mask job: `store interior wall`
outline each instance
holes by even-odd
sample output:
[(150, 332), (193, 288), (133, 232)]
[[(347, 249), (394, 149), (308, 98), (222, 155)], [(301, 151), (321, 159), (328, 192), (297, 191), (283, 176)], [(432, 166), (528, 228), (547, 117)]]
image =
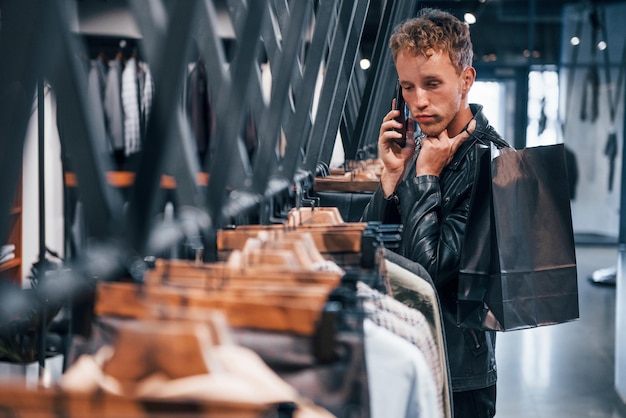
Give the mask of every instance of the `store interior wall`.
[[(604, 51), (593, 50), (592, 39), (593, 28), (587, 18), (589, 11), (576, 6), (566, 6), (562, 44), (564, 72), (567, 76), (561, 78), (563, 90), (569, 85), (574, 86), (568, 99), (567, 94), (563, 95), (561, 108), (565, 119), (564, 143), (576, 154), (580, 174), (576, 200), (571, 203), (575, 231), (592, 232), (618, 238), (620, 219), (620, 199), (623, 149), (624, 145), (624, 87), (618, 85), (620, 67), (623, 51), (626, 51), (626, 29), (623, 24), (623, 18), (626, 14), (626, 3), (606, 5), (603, 21), (608, 38), (598, 37), (597, 41), (604, 40), (609, 44)], [(618, 267), (616, 298), (615, 390), (626, 404), (626, 296), (623, 255), (615, 254)], [(598, 113), (596, 121), (581, 118), (582, 106), (590, 104), (588, 95), (585, 103), (583, 95), (586, 76), (595, 64), (599, 70)], [(612, 185), (609, 179), (611, 160), (606, 152), (609, 135), (612, 131), (616, 133), (617, 151), (613, 164), (614, 174)], [(572, 62), (572, 46), (569, 39), (577, 35), (580, 39), (577, 62)], [(611, 83), (607, 83), (607, 77), (604, 70), (604, 58), (608, 52)], [(611, 122), (609, 96), (613, 97), (616, 117)], [(580, 33), (576, 33), (580, 19), (587, 19), (582, 26)], [(567, 77), (574, 77), (569, 82)]]
[(622, 401), (626, 406), (626, 285), (624, 277), (626, 273), (626, 269), (624, 249), (620, 248), (618, 259), (617, 281), (615, 311), (615, 390)]
[[(572, 215), (575, 232), (597, 234), (617, 239), (620, 212), (621, 152), (623, 133), (624, 95), (617, 101), (616, 122), (611, 124), (608, 94), (615, 96), (615, 85), (618, 78), (618, 69), (626, 34), (622, 18), (626, 13), (626, 4), (606, 5), (605, 23), (610, 39), (607, 40), (608, 48), (602, 52), (592, 45), (592, 26), (588, 17), (589, 9), (576, 5), (565, 7), (562, 42), (562, 57), (561, 98), (561, 115), (564, 125), (564, 144), (574, 152), (578, 163), (579, 179), (575, 198), (572, 202)], [(598, 116), (594, 121), (591, 112), (592, 98), (592, 88), (587, 84), (587, 98), (584, 97), (586, 75), (595, 66), (599, 72), (600, 80), (598, 91)], [(609, 132), (613, 129), (617, 133), (618, 143), (618, 154), (612, 161), (605, 153)], [(604, 68), (604, 56), (609, 53), (611, 85), (607, 85)], [(580, 45), (572, 46), (569, 40), (574, 36), (580, 37)], [(613, 182), (608, 181), (612, 164), (614, 164), (614, 173)], [(585, 105), (588, 113), (586, 119), (580, 118)], [(578, 23), (582, 19), (581, 31), (577, 35)], [(576, 60), (572, 62), (573, 54), (578, 54)]]

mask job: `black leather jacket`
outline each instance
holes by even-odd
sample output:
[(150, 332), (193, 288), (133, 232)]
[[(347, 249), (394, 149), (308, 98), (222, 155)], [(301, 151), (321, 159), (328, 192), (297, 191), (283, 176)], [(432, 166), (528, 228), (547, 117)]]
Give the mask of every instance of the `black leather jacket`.
[(483, 106), (472, 104), (471, 109), (477, 124), (473, 134), (461, 145), (450, 163), (439, 176), (426, 175), (417, 177), (414, 168), (416, 156), (409, 164), (404, 180), (397, 186), (395, 193), (397, 200), (386, 200), (380, 187), (373, 195), (363, 215), (363, 221), (377, 220), (386, 223), (403, 223), (402, 241), (400, 249), (401, 255), (424, 266), (430, 275), (438, 291), (443, 314), (452, 386), (454, 392), (482, 388), (495, 384), (497, 378), (495, 356), (495, 333), (468, 329), (458, 327), (456, 314), (458, 277), (461, 249), (469, 209), (472, 186), (477, 175), (477, 147), (489, 146), (490, 141), (500, 148), (509, 146), (488, 122), (481, 111)]

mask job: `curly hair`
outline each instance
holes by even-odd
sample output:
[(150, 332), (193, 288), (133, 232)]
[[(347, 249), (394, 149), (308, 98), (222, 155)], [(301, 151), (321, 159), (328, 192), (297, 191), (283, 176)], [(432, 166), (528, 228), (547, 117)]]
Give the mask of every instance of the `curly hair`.
[(406, 50), (413, 56), (421, 55), (430, 56), (433, 50), (447, 52), (454, 67), (459, 75), (466, 67), (471, 66), (473, 57), (473, 49), (468, 26), (451, 14), (437, 9), (425, 8), (420, 10), (416, 18), (409, 19), (396, 27), (390, 39), (389, 44), (395, 62), (400, 51)]

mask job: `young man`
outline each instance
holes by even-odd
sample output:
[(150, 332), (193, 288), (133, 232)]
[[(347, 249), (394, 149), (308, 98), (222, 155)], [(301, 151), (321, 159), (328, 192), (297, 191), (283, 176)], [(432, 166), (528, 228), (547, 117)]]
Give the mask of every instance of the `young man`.
[[(378, 141), (379, 156), (384, 164), (380, 186), (365, 210), (363, 220), (381, 220), (388, 223), (402, 223), (404, 227), (400, 254), (424, 266), (433, 280), (439, 295), (444, 318), (446, 341), (453, 393), (454, 418), (495, 416), (496, 392), (495, 333), (457, 327), (456, 308), (460, 258), (473, 184), (475, 180), (478, 146), (493, 142), (500, 147), (508, 146), (489, 124), (478, 105), (468, 104), (468, 94), (476, 76), (472, 63), (472, 46), (468, 27), (451, 14), (434, 9), (423, 9), (417, 17), (398, 26), (391, 37), (390, 44), (403, 96), (410, 113), (405, 147), (398, 146), (402, 124), (393, 119), (401, 114), (394, 109), (384, 117)], [(421, 133), (416, 143), (413, 128), (415, 121), (419, 126)]]

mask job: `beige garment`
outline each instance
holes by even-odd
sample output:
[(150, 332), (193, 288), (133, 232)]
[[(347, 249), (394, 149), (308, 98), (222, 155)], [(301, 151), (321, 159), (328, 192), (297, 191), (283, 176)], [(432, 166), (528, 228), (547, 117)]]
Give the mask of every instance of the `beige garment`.
[[(213, 345), (210, 331), (200, 324), (169, 322), (158, 323), (138, 321), (121, 326), (115, 350), (105, 345), (93, 356), (82, 355), (66, 372), (60, 380), (60, 387), (70, 393), (95, 393), (99, 391), (109, 394), (137, 399), (191, 400), (209, 404), (213, 403), (239, 405), (247, 410), (254, 406), (270, 408), (279, 403), (290, 402), (297, 406), (294, 416), (300, 418), (318, 418), (333, 417), (330, 413), (300, 396), (297, 391), (272, 371), (257, 354), (246, 348), (231, 344)], [(226, 343), (230, 338), (222, 338)]]
[(401, 337), (419, 349), (428, 367), (437, 394), (436, 398), (439, 411), (438, 417), (443, 417), (445, 408), (444, 395), (444, 380), (443, 365), (441, 361), (437, 344), (426, 317), (421, 311), (407, 306), (389, 295), (381, 293), (362, 282), (357, 282), (358, 295), (366, 298), (363, 304), (368, 317), (375, 324), (384, 328)]
[(445, 417), (449, 418), (452, 417), (451, 403), (451, 389), (449, 385), (449, 369), (447, 359), (447, 355), (444, 338), (443, 324), (441, 320), (439, 303), (436, 291), (429, 282), (408, 270), (386, 259), (385, 260), (385, 267), (387, 275), (388, 287), (388, 294), (406, 305), (423, 313), (431, 326), (437, 344), (442, 370), (444, 374), (443, 378), (444, 386), (443, 390), (444, 408)]

